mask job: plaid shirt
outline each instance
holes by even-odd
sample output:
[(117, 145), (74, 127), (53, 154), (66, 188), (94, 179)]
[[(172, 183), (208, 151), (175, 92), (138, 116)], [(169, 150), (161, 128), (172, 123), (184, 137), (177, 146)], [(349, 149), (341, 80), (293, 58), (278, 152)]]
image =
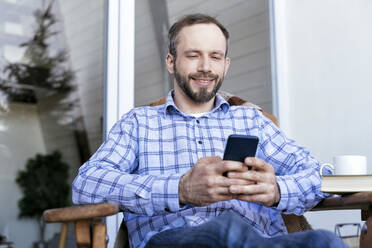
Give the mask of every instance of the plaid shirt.
[[(311, 157), (308, 151), (286, 138), (278, 128), (258, 110), (252, 107), (230, 106), (221, 96), (217, 95), (214, 109), (198, 118), (181, 112), (174, 103), (170, 91), (165, 105), (135, 108), (123, 116), (112, 128), (107, 139), (92, 157), (80, 169), (73, 183), (73, 203), (78, 204), (113, 202), (119, 204), (123, 211), (130, 238), (130, 247), (143, 247), (154, 234), (175, 227), (199, 225), (216, 216), (228, 211), (236, 212), (265, 238), (288, 233), (281, 217), (281, 212), (300, 214), (317, 204), (325, 195), (320, 192), (319, 163)], [(236, 200), (225, 201), (202, 207), (190, 205), (179, 205), (178, 186), (180, 178), (201, 158), (209, 156), (222, 156), (227, 138), (231, 134), (247, 134), (259, 137), (257, 156), (272, 165), (275, 169), (276, 179), (280, 189), (281, 199), (276, 207), (266, 207), (261, 204)]]

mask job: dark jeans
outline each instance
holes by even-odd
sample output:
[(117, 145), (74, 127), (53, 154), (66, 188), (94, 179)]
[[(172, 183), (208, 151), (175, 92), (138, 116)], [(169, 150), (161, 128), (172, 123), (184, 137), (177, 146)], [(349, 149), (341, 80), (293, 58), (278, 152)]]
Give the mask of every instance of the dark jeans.
[(213, 248), (220, 247), (271, 248), (278, 248), (291, 247), (308, 248), (312, 247), (319, 248), (327, 247), (332, 248), (340, 248), (347, 247), (340, 238), (331, 232), (324, 230), (313, 230), (296, 233), (270, 238), (264, 238), (257, 234), (249, 224), (244, 221), (238, 215), (229, 213), (230, 214), (224, 214), (209, 221), (199, 226), (177, 228), (158, 233), (151, 238), (145, 248), (174, 247), (179, 247), (196, 248), (209, 247)]

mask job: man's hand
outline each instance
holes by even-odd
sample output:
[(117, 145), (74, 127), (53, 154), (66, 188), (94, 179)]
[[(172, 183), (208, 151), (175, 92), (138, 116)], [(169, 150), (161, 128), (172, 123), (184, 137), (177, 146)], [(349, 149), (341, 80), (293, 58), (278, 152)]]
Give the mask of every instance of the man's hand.
[(199, 160), (195, 166), (182, 177), (179, 183), (179, 200), (181, 204), (192, 204), (198, 206), (205, 206), (220, 201), (232, 200), (234, 196), (229, 192), (229, 187), (233, 185), (247, 185), (247, 181), (244, 179), (236, 179), (223, 176), (223, 172), (234, 171), (238, 171), (242, 172), (247, 170), (247, 168), (243, 163), (231, 161), (224, 161), (219, 157), (207, 157)]
[(228, 177), (232, 179), (242, 179), (247, 180), (247, 185), (232, 185), (229, 189), (232, 194), (236, 194), (235, 199), (253, 202), (257, 202), (261, 203), (266, 206), (272, 206), (276, 204), (280, 201), (280, 191), (276, 181), (276, 178), (274, 172), (274, 168), (263, 160), (258, 158), (246, 158), (244, 162), (245, 162), (245, 166), (249, 166), (253, 169), (239, 172), (229, 172)]

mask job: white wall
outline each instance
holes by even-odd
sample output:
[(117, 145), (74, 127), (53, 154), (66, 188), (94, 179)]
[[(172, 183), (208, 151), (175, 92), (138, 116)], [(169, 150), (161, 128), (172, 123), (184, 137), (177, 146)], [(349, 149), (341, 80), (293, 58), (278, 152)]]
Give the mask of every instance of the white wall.
[[(280, 125), (288, 135), (309, 149), (316, 158), (323, 162), (331, 162), (332, 156), (342, 154), (360, 154), (368, 157), (368, 172), (372, 174), (372, 133), (371, 129), (372, 123), (371, 109), (372, 103), (371, 93), (372, 89), (371, 62), (372, 56), (372, 34), (371, 30), (372, 16), (372, 1), (366, 0), (349, 1), (317, 0), (310, 1), (285, 0), (274, 2), (275, 22), (276, 65), (277, 73), (278, 101)], [(307, 214), (309, 220), (314, 227), (321, 227), (333, 230), (335, 223), (360, 221), (360, 211), (338, 211)]]

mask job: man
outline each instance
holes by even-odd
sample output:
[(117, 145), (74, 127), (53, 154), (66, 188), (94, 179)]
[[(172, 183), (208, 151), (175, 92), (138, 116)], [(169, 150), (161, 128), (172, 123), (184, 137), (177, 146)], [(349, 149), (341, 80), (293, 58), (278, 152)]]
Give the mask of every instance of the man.
[[(342, 247), (342, 241), (328, 233), (314, 231), (285, 236), (286, 230), (280, 212), (300, 214), (317, 204), (325, 195), (320, 192), (319, 163), (310, 156), (308, 152), (291, 141), (270, 121), (254, 108), (230, 106), (217, 92), (230, 65), (230, 60), (227, 55), (229, 33), (216, 19), (205, 15), (197, 14), (187, 16), (175, 23), (169, 31), (169, 53), (166, 58), (167, 70), (174, 75), (174, 90), (169, 93), (165, 104), (160, 106), (135, 108), (126, 114), (112, 128), (108, 138), (88, 162), (81, 167), (73, 185), (73, 199), (76, 204), (106, 202), (116, 202), (124, 211), (124, 216), (129, 234), (131, 247), (276, 247), (288, 247), (288, 242), (296, 247), (308, 245)], [(227, 138), (231, 134), (248, 134), (256, 136), (260, 139), (256, 158), (246, 158), (244, 163), (221, 160)]]

